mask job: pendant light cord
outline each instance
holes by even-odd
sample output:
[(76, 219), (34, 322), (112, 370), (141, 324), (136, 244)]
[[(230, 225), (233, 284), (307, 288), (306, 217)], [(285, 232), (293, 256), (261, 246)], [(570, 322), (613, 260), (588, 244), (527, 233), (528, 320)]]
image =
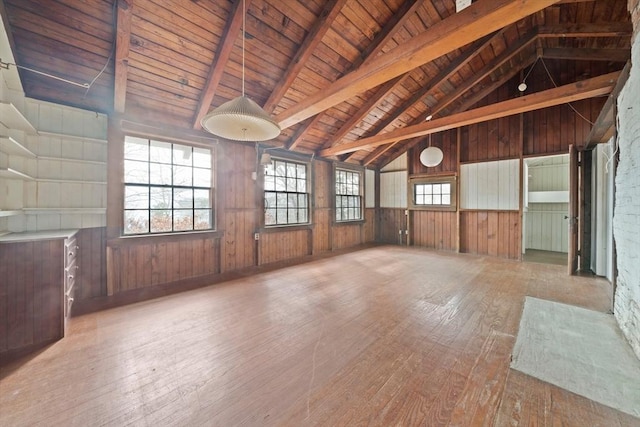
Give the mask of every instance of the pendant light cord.
[(242, 0), (243, 15), (242, 36), (242, 96), (245, 97), (245, 47), (246, 15), (246, 0)]

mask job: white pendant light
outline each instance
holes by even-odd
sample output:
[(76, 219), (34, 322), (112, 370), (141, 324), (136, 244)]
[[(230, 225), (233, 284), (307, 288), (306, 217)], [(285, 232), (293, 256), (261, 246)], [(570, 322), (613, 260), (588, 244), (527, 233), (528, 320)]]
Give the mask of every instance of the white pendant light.
[(426, 148), (421, 152), (420, 157), (420, 161), (424, 166), (429, 167), (433, 167), (437, 166), (442, 162), (443, 158), (443, 154), (442, 150), (437, 147), (433, 147), (429, 146), (431, 147)]
[(276, 138), (280, 134), (281, 130), (278, 124), (255, 102), (245, 96), (245, 36), (246, 18), (245, 1), (243, 0), (242, 55), (242, 95), (221, 105), (204, 116), (201, 121), (202, 127), (207, 131), (222, 138), (239, 141), (264, 141)]
[[(423, 150), (420, 155), (419, 159), (422, 164), (427, 167), (434, 167), (438, 165), (442, 162), (443, 158), (443, 153), (440, 148), (431, 146), (431, 132), (428, 137), (428, 147)], [(425, 120), (430, 121), (433, 117), (432, 115), (428, 115)]]

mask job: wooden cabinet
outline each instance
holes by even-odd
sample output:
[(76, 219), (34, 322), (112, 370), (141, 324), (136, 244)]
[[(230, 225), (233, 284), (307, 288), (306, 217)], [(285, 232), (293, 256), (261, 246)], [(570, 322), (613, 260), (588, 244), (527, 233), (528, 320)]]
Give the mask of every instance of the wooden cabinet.
[(49, 232), (19, 233), (0, 236), (0, 360), (13, 353), (23, 352), (64, 337), (66, 323), (74, 298), (74, 287), (77, 268), (76, 260), (79, 248), (77, 244), (75, 231), (53, 231)]

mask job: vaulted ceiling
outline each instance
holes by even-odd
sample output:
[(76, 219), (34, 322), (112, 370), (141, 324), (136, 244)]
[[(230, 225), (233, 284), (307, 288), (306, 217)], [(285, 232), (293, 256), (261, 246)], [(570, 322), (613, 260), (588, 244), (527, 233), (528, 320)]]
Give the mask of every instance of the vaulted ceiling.
[[(283, 128), (282, 135), (267, 144), (371, 166), (381, 166), (406, 149), (408, 140), (404, 138), (373, 146), (353, 142), (422, 123), (427, 117), (444, 118), (468, 110), (505, 83), (522, 78), (539, 57), (554, 61), (606, 61), (610, 70), (621, 70), (630, 55), (631, 26), (626, 0), (476, 0), (469, 8), (457, 13), (454, 0), (245, 0), (245, 93), (268, 111)], [(200, 119), (213, 108), (241, 94), (243, 0), (0, 0), (2, 12), (17, 64), (79, 84), (75, 85), (20, 68), (21, 79), (26, 96), (108, 113), (119, 112), (134, 120), (156, 123), (174, 128), (199, 129)], [(335, 147), (349, 143), (355, 148), (339, 153)], [(514, 87), (512, 97), (520, 95)]]

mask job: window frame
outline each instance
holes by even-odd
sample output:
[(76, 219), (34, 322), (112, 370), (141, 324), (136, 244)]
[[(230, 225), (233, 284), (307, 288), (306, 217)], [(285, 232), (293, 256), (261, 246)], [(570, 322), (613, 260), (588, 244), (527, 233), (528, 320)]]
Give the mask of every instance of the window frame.
[[(407, 199), (409, 203), (409, 208), (413, 210), (446, 211), (457, 211), (457, 175), (448, 175), (446, 176), (427, 176), (413, 177), (409, 178), (408, 192)], [(442, 184), (445, 183), (450, 183), (450, 204), (446, 205), (422, 204), (416, 204), (416, 185), (433, 184)]]
[[(139, 238), (159, 236), (177, 236), (187, 234), (217, 233), (217, 202), (216, 197), (217, 171), (216, 151), (213, 146), (206, 144), (200, 144), (182, 140), (174, 140), (170, 138), (152, 136), (141, 134), (125, 132), (123, 136), (121, 160), (122, 161), (121, 180), (122, 201), (121, 206), (121, 219), (120, 238)], [(170, 164), (172, 168), (176, 166), (190, 167), (193, 181), (194, 169), (208, 169), (204, 167), (195, 166), (193, 163), (189, 166), (174, 163), (173, 152), (174, 145), (196, 149), (204, 149), (210, 151), (210, 163), (208, 167), (210, 174), (210, 187), (196, 186), (192, 181), (191, 186), (187, 186), (162, 184), (151, 184), (151, 171), (148, 172), (148, 183), (141, 183), (127, 182), (125, 178), (125, 160), (141, 161), (142, 160), (129, 159), (125, 157), (126, 146), (128, 137), (146, 140), (149, 147), (154, 142), (170, 144), (172, 156)], [(151, 231), (151, 217), (152, 209), (150, 200), (147, 208), (141, 210), (147, 210), (149, 222), (147, 232), (135, 233), (125, 233), (125, 226), (126, 222), (125, 213), (130, 210), (125, 207), (127, 187), (145, 187), (150, 189), (155, 188), (171, 189), (171, 208), (167, 209), (171, 211), (172, 215), (171, 230), (167, 231)], [(196, 208), (194, 199), (192, 199), (192, 206), (184, 209), (192, 211), (192, 229), (186, 230), (174, 230), (175, 224), (173, 220), (174, 211), (181, 209), (174, 207), (174, 189), (209, 190), (209, 208)], [(195, 215), (197, 210), (210, 210), (211, 228), (195, 229)], [(148, 165), (155, 164), (168, 165), (169, 163), (151, 161), (150, 149), (146, 163)]]
[[(334, 163), (333, 167), (332, 194), (333, 204), (332, 202), (333, 219), (335, 224), (351, 224), (364, 222), (365, 186), (365, 169), (351, 165), (339, 164)], [(338, 219), (337, 211), (338, 207), (338, 202), (337, 204), (338, 197), (352, 197), (355, 195), (347, 194), (338, 194), (336, 189), (338, 172), (342, 172), (340, 171), (359, 175), (358, 193), (357, 197), (359, 198), (359, 213), (360, 217), (356, 219)]]
[[(266, 181), (267, 165), (260, 165), (260, 174), (261, 206), (262, 210), (261, 223), (261, 230), (267, 232), (271, 230), (299, 228), (307, 228), (312, 225), (313, 203), (314, 203), (313, 194), (313, 180), (312, 163), (306, 158), (299, 158), (295, 156), (284, 156), (276, 154), (271, 156), (271, 164), (275, 166), (275, 162), (285, 162), (285, 169), (287, 164), (303, 165), (305, 168), (305, 178), (306, 188), (304, 193), (298, 192), (271, 190), (267, 190), (265, 186)], [(306, 205), (307, 222), (284, 223), (277, 223), (277, 211), (276, 214), (276, 224), (267, 224), (266, 219), (267, 211), (266, 192), (276, 193), (276, 198), (278, 193), (291, 194), (305, 194), (307, 198)], [(288, 195), (287, 198), (287, 211), (289, 210), (288, 203)]]

